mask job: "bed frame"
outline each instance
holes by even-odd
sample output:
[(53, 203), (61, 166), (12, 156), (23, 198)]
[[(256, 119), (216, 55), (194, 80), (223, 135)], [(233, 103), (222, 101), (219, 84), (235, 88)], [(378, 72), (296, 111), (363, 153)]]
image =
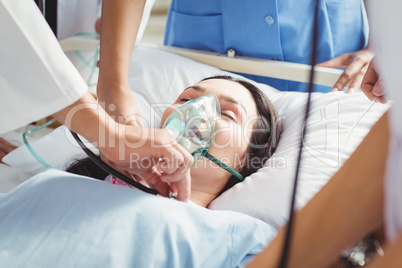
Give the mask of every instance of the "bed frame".
[[(223, 70), (234, 72), (245, 73), (300, 82), (308, 82), (310, 69), (310, 65), (279, 61), (237, 56), (182, 48), (176, 47), (162, 46), (147, 44), (138, 44), (142, 46), (152, 47), (189, 58), (198, 62), (213, 66)], [(95, 51), (99, 44), (99, 39), (91, 37), (83, 37), (75, 36), (60, 41), (60, 45), (65, 52), (73, 50), (90, 51)], [(333, 86), (342, 73), (342, 70), (322, 67), (316, 67), (315, 79), (314, 83), (320, 85)]]

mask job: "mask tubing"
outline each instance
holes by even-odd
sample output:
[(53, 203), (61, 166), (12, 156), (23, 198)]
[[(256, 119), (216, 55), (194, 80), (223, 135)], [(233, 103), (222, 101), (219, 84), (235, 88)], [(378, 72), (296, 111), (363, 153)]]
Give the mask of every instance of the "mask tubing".
[(208, 158), (210, 160), (214, 163), (218, 165), (220, 167), (227, 171), (233, 175), (241, 181), (245, 180), (244, 179), (243, 175), (242, 175), (238, 172), (228, 166), (207, 152), (206, 152), (204, 157)]
[(96, 155), (90, 150), (88, 149), (76, 133), (70, 130), (71, 133), (79, 145), (91, 160), (102, 169), (110, 174), (111, 174), (120, 179), (126, 183), (135, 187), (138, 189), (151, 194), (157, 195), (159, 193), (155, 190), (147, 187), (129, 178), (123, 174), (108, 165), (102, 161), (100, 157)]
[(40, 126), (34, 128), (23, 133), (22, 137), (24, 143), (33, 156), (45, 167), (48, 168), (52, 168), (44, 159), (39, 156), (31, 146), (28, 141), (26, 137), (28, 135), (36, 132), (39, 131), (55, 122), (57, 120), (53, 119)]

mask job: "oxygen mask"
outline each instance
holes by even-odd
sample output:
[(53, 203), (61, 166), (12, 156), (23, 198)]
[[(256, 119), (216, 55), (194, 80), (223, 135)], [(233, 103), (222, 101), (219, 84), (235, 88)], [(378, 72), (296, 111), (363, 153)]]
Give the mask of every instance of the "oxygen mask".
[(177, 142), (193, 155), (195, 163), (198, 163), (208, 151), (214, 141), (219, 130), (219, 121), (221, 112), (219, 102), (216, 96), (213, 93), (188, 101), (173, 111), (167, 118), (162, 128), (171, 130), (174, 134)]
[(242, 175), (225, 164), (207, 152), (214, 142), (219, 130), (219, 123), (221, 111), (219, 102), (215, 94), (212, 93), (207, 95), (188, 101), (173, 111), (167, 118), (162, 128), (171, 130), (174, 134), (177, 142), (193, 155), (195, 166), (205, 156), (220, 167), (226, 170), (236, 177), (240, 180), (244, 179)]

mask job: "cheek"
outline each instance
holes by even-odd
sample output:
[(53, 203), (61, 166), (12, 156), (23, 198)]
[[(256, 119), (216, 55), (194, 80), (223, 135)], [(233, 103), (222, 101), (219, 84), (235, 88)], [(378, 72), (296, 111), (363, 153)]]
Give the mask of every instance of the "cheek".
[(240, 149), (246, 147), (247, 147), (248, 136), (242, 127), (236, 124), (230, 124), (224, 121), (223, 120), (220, 124), (219, 132), (216, 138), (214, 143), (214, 147), (222, 149)]
[(231, 163), (230, 166), (233, 167), (236, 159), (240, 159), (244, 154), (248, 146), (247, 138), (243, 130), (240, 126), (233, 124), (221, 124), (220, 130), (209, 152), (213, 155), (218, 158), (224, 158)]
[(232, 131), (231, 131), (228, 129), (220, 129), (218, 134), (217, 135), (213, 145), (214, 148), (221, 149), (227, 149), (231, 148), (236, 147), (238, 135)]

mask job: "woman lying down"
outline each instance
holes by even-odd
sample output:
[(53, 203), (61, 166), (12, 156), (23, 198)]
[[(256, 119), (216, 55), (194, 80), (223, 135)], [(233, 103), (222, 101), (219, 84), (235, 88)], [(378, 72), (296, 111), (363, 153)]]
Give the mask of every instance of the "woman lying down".
[[(80, 175), (54, 170), (49, 170), (34, 177), (0, 198), (0, 262), (10, 267), (237, 267), (245, 264), (275, 236), (275, 230), (264, 222), (239, 213), (228, 211), (213, 211), (206, 209), (209, 203), (223, 192), (260, 168), (266, 159), (273, 154), (280, 136), (281, 126), (278, 114), (273, 106), (261, 91), (250, 83), (220, 76), (205, 79), (183, 91), (172, 106), (165, 111), (161, 123), (181, 138), (179, 142), (194, 155), (197, 164), (191, 168), (191, 201), (187, 203), (145, 193), (137, 189), (121, 185), (115, 185), (81, 176), (85, 175), (118, 184), (123, 184), (120, 180), (101, 171), (88, 160), (79, 160), (67, 170)], [(202, 121), (197, 114), (220, 111), (221, 115)], [(191, 140), (206, 141), (205, 145), (193, 144)], [(184, 127), (183, 121), (194, 121)], [(184, 120), (179, 116), (194, 115)], [(191, 131), (184, 133), (183, 128)], [(222, 161), (228, 166), (220, 165)]]

